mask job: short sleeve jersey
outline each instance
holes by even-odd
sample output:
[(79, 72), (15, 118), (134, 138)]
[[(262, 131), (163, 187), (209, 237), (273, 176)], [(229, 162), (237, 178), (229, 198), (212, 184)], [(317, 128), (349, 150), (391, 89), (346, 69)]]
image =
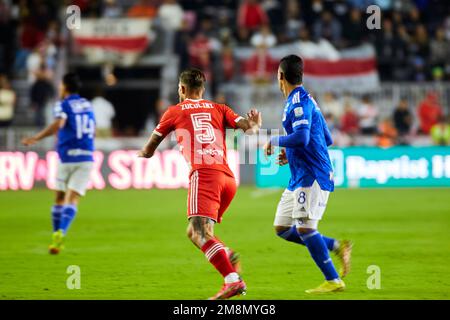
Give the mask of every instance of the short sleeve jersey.
[(206, 100), (197, 100), (185, 99), (184, 101), (176, 105), (169, 107), (162, 117), (154, 132), (156, 134), (163, 137), (167, 136), (171, 131), (175, 131), (177, 141), (180, 146), (180, 149), (190, 168), (191, 172), (203, 168), (215, 169), (226, 173), (233, 176), (232, 172), (228, 166), (226, 144), (226, 129), (229, 128), (235, 129), (237, 122), (242, 118), (229, 107), (223, 104), (219, 104)]
[(65, 99), (57, 103), (54, 108), (54, 117), (58, 119), (65, 119), (65, 125), (58, 130), (58, 139), (56, 149), (62, 163), (67, 163), (93, 161), (95, 130), (95, 118), (91, 102), (75, 94), (69, 96)]

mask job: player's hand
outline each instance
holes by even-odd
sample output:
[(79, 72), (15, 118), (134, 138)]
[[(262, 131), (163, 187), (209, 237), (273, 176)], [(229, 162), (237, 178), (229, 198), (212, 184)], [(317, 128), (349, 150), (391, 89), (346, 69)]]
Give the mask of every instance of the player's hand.
[(262, 125), (262, 116), (261, 112), (260, 112), (256, 109), (251, 109), (247, 114), (247, 118), (249, 121), (254, 123), (258, 125), (258, 127), (261, 127)]
[(282, 149), (278, 155), (277, 162), (278, 165), (283, 166), (287, 164), (288, 164), (288, 160), (287, 158), (285, 149)]
[(38, 141), (39, 140), (33, 137), (27, 137), (21, 140), (22, 144), (26, 146), (30, 146), (36, 144)]
[(144, 150), (140, 150), (137, 154), (138, 157), (143, 158), (150, 158), (154, 155), (147, 152)]
[(272, 155), (274, 152), (274, 147), (272, 146), (270, 141), (268, 141), (264, 146), (263, 148), (264, 152), (264, 154), (266, 157)]

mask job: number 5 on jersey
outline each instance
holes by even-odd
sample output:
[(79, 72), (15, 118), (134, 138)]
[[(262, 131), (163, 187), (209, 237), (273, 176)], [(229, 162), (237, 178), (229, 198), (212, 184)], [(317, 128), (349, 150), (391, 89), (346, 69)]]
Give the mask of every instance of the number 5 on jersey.
[(195, 137), (197, 141), (203, 144), (208, 143), (214, 143), (216, 140), (214, 129), (211, 123), (211, 113), (195, 113), (191, 114), (191, 118), (195, 134)]

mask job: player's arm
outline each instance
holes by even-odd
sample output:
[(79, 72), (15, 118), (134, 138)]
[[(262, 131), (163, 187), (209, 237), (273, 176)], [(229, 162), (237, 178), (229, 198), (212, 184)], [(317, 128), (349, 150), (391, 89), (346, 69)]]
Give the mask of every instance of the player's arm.
[(159, 145), (164, 139), (165, 138), (161, 136), (153, 132), (149, 139), (145, 145), (138, 153), (138, 157), (149, 158), (151, 158)]
[(35, 135), (33, 136), (22, 139), (22, 144), (26, 146), (30, 146), (47, 137), (55, 135), (57, 133), (58, 129), (64, 127), (66, 119), (64, 118), (56, 118), (52, 123), (42, 130)]
[(138, 157), (151, 158), (154, 154), (157, 148), (167, 135), (173, 130), (174, 126), (173, 124), (174, 116), (170, 108), (163, 114), (158, 125), (155, 129), (151, 135), (149, 139), (142, 149), (137, 153)]
[(262, 125), (262, 114), (255, 109), (251, 109), (247, 114), (246, 118), (242, 117), (237, 114), (229, 107), (225, 105), (222, 105), (224, 112), (225, 119), (227, 126), (236, 129), (240, 129), (244, 131), (244, 133), (250, 135), (258, 133)]
[(310, 132), (312, 115), (311, 108), (298, 106), (291, 111), (292, 125), (293, 131), (291, 134), (284, 136), (275, 136), (271, 137), (269, 141), (265, 144), (264, 149), (265, 156), (272, 155), (274, 151), (274, 147), (277, 146), (288, 148), (300, 148), (305, 147), (309, 144), (310, 138)]
[(290, 134), (285, 136), (275, 136), (270, 139), (270, 142), (272, 146), (276, 146), (292, 148), (303, 147), (307, 146), (310, 140), (310, 130), (307, 128), (302, 128)]
[(262, 125), (262, 117), (261, 112), (259, 112), (255, 109), (251, 109), (247, 114), (247, 118), (245, 118), (241, 117), (236, 123), (236, 128), (238, 128), (244, 131), (244, 133), (250, 135), (257, 134)]
[(289, 163), (287, 158), (286, 151), (283, 147), (281, 150), (278, 155), (277, 162), (278, 165), (283, 166)]

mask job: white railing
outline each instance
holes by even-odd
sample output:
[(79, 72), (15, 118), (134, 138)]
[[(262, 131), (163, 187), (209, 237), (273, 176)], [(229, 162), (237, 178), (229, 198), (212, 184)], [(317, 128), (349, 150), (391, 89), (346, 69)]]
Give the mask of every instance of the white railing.
[[(236, 110), (243, 113), (254, 106), (263, 112), (264, 124), (264, 128), (277, 128), (281, 129), (281, 119), (284, 103), (284, 98), (281, 94), (277, 84), (266, 85), (243, 83), (224, 84), (219, 90), (226, 95), (227, 103)], [(446, 114), (449, 114), (450, 102), (450, 83), (382, 83), (379, 88), (368, 93), (371, 97), (374, 104), (379, 108), (380, 118), (390, 117), (400, 98), (407, 98), (411, 111), (415, 112), (416, 108), (428, 92), (433, 91), (438, 92), (442, 106)], [(356, 103), (352, 107), (357, 110), (362, 93), (355, 90), (349, 90), (346, 92), (337, 93), (337, 99), (342, 101), (347, 93)], [(322, 98), (325, 92), (319, 88), (309, 88), (305, 88), (315, 97), (320, 106)]]

